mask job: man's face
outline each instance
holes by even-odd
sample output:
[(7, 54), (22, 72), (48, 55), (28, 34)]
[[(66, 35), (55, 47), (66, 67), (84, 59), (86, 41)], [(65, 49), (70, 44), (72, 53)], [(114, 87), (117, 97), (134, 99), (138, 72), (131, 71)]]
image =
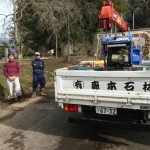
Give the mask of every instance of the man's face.
[(40, 55), (35, 55), (35, 59), (40, 59)]
[(13, 61), (14, 60), (14, 56), (13, 55), (9, 55), (9, 61)]

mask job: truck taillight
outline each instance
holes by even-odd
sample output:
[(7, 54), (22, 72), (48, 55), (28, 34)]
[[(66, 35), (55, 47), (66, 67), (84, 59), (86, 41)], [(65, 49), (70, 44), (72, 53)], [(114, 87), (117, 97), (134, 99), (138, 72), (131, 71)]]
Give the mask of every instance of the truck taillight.
[(78, 112), (78, 105), (72, 104), (64, 104), (64, 110), (70, 112)]

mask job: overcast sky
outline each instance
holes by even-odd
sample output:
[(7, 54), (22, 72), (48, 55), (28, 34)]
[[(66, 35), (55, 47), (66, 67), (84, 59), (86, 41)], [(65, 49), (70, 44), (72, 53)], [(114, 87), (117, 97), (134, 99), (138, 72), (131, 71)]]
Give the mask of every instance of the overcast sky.
[[(0, 14), (4, 14), (6, 15), (14, 13), (13, 12), (13, 6), (11, 2), (11, 0), (0, 0)], [(8, 20), (10, 20), (10, 17), (7, 18), (7, 20), (5, 27), (2, 27), (2, 26), (4, 23), (4, 16), (2, 16), (0, 15), (0, 37), (1, 39), (3, 35), (4, 37), (4, 34), (6, 30), (6, 28), (11, 24), (7, 22), (9, 21)]]

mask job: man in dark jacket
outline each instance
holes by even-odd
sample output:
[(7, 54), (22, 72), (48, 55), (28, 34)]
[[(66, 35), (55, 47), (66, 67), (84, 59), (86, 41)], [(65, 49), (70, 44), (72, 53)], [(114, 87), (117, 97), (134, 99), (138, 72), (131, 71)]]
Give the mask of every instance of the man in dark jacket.
[(33, 73), (33, 89), (32, 96), (30, 97), (35, 97), (36, 95), (36, 90), (38, 86), (39, 83), (40, 85), (40, 95), (42, 96), (46, 95), (44, 94), (45, 82), (44, 69), (45, 65), (43, 60), (40, 59), (40, 54), (39, 52), (35, 52), (35, 60), (32, 61)]

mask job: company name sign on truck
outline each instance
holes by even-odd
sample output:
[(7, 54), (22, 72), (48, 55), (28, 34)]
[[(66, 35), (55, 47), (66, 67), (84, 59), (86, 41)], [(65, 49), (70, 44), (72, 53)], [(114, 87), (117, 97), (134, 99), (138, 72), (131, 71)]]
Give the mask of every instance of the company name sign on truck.
[[(105, 81), (101, 79), (102, 80), (93, 80), (95, 81), (83, 80), (79, 79), (74, 81), (73, 82), (72, 84), (75, 89), (85, 89), (102, 90), (110, 90), (115, 91), (119, 90), (124, 91), (138, 91), (142, 92), (142, 91), (146, 92), (150, 92), (150, 81), (140, 80), (142, 81), (127, 81), (129, 82), (125, 81)], [(71, 83), (68, 84), (71, 85)], [(71, 80), (70, 82), (72, 82)], [(67, 86), (66, 88), (68, 88)]]

